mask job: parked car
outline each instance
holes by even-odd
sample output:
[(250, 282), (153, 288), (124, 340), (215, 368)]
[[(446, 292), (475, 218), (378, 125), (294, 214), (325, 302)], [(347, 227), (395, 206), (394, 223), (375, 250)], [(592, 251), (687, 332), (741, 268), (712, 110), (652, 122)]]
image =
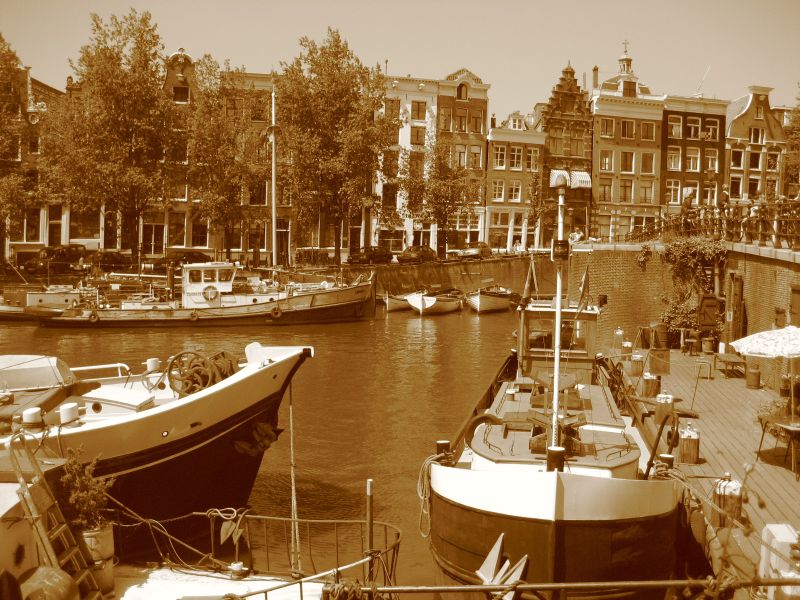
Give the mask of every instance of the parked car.
[(392, 262), (394, 256), (389, 249), (381, 246), (372, 246), (362, 248), (356, 252), (350, 254), (347, 260), (348, 264), (388, 264)]
[(70, 272), (72, 264), (77, 262), (87, 254), (86, 247), (81, 244), (69, 244), (65, 245), (48, 246), (41, 249), (35, 256), (24, 263), (23, 268), (26, 272), (34, 274), (54, 273), (66, 273)]
[(439, 260), (435, 250), (426, 245), (412, 245), (407, 248), (400, 254), (396, 257), (399, 263), (416, 263), (433, 262)]
[(84, 272), (90, 271), (94, 264), (104, 273), (126, 271), (130, 269), (132, 265), (132, 260), (130, 256), (116, 251), (102, 251), (94, 253), (88, 254), (77, 262), (72, 264), (71, 267), (74, 271)]
[(156, 259), (151, 262), (143, 262), (142, 270), (160, 273), (165, 273), (168, 265), (171, 261), (177, 272), (183, 264), (194, 263), (209, 262), (213, 260), (210, 256), (200, 251), (192, 250), (185, 250), (183, 251), (170, 251), (164, 256)]
[(491, 249), (486, 242), (469, 242), (465, 248), (460, 251), (460, 255), (462, 259), (475, 259), (492, 258), (493, 254)]

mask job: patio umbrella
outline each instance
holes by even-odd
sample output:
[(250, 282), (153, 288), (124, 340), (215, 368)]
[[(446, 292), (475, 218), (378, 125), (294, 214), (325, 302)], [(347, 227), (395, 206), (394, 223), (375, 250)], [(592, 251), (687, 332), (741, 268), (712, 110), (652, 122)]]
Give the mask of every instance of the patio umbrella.
[(766, 358), (777, 358), (782, 357), (790, 359), (791, 391), (791, 417), (793, 422), (795, 413), (794, 382), (794, 367), (792, 358), (800, 357), (800, 328), (790, 325), (783, 328), (758, 332), (730, 343), (741, 355)]

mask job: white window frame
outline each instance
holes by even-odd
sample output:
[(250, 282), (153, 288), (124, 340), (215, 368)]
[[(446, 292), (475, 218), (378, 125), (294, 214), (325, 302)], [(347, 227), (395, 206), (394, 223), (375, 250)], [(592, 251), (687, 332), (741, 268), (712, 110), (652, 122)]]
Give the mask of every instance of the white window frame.
[[(744, 163), (744, 150), (740, 149), (732, 149), (731, 152), (731, 168), (736, 169), (743, 169)], [(736, 160), (738, 157), (738, 161)]]
[[(635, 139), (635, 132), (636, 128), (635, 125), (635, 121), (631, 119), (621, 119), (621, 130), (620, 135), (622, 139)], [(627, 136), (625, 130), (627, 125), (629, 125), (631, 130)]]
[[(620, 173), (631, 174), (635, 172), (635, 152), (631, 151), (620, 151)], [(630, 164), (628, 169), (625, 165), (625, 160), (626, 155), (630, 155)]]
[(522, 171), (522, 160), (523, 150), (521, 146), (511, 146), (510, 150), (509, 159), (509, 169), (516, 171)]
[(502, 145), (494, 146), (493, 168), (497, 170), (504, 170), (506, 167), (506, 146)]
[(613, 138), (615, 133), (615, 120), (612, 118), (607, 118), (603, 117), (605, 118), (601, 118), (600, 127), (600, 133), (601, 137), (609, 138)]
[(763, 106), (757, 106), (756, 109), (755, 119), (763, 120), (764, 118), (764, 111)]
[[(655, 174), (655, 152), (642, 152), (640, 160), (640, 172), (643, 174), (651, 175)], [(645, 157), (650, 156), (650, 166), (649, 170), (645, 170), (646, 166), (646, 162)]]
[[(639, 181), (638, 185), (639, 199), (640, 203), (652, 204), (654, 195), (653, 190), (654, 182), (651, 180), (647, 180), (643, 181)], [(649, 189), (649, 195), (647, 192)]]
[(537, 170), (539, 161), (539, 148), (527, 148), (526, 153), (526, 169), (529, 171), (533, 171)]
[(686, 122), (686, 139), (695, 140), (699, 140), (701, 132), (701, 117), (687, 117)]
[[(651, 121), (645, 121), (640, 123), (641, 139), (647, 141), (655, 141), (655, 123)], [(650, 135), (646, 135), (649, 131)]]
[(523, 119), (520, 117), (516, 117), (516, 116), (511, 118), (510, 123), (510, 129), (517, 130), (522, 130), (523, 128)]
[(681, 187), (680, 180), (672, 179), (667, 179), (665, 188), (668, 204), (675, 205), (679, 205), (681, 201)]
[[(780, 170), (780, 162), (781, 152), (767, 152), (767, 170), (771, 172), (775, 172)], [(770, 167), (770, 157), (774, 157), (775, 159), (773, 168)]]
[(458, 167), (466, 169), (467, 165), (467, 149), (465, 145), (460, 144), (455, 146), (456, 164), (457, 162)]
[(492, 182), (492, 202), (503, 202), (505, 193), (505, 181), (501, 179), (493, 179)]
[[(730, 181), (729, 188), (730, 198), (737, 199), (742, 198), (743, 188), (742, 186), (743, 182), (743, 177), (740, 175), (733, 175), (730, 177)], [(738, 187), (738, 194), (735, 188)], [(736, 187), (734, 184), (736, 181)]]
[(679, 115), (668, 115), (668, 138), (677, 139), (682, 139), (682, 117)]
[[(760, 172), (762, 169), (762, 153), (759, 151), (748, 151), (748, 157), (747, 166), (749, 170), (755, 170)], [(754, 166), (752, 161), (754, 157), (757, 157), (757, 164)]]
[(701, 159), (700, 148), (692, 147), (688, 147), (686, 150), (686, 172), (699, 172)]
[[(633, 178), (626, 177), (624, 178), (620, 178), (619, 183), (619, 199), (620, 203), (633, 203), (635, 195), (634, 184)], [(630, 196), (626, 199), (623, 194), (623, 190), (626, 188), (623, 185), (624, 182), (630, 183), (629, 190), (630, 188)]]
[(705, 132), (706, 134), (705, 139), (711, 141), (717, 141), (719, 136), (719, 121), (716, 119), (707, 119), (705, 123)]
[(685, 182), (682, 190), (682, 194), (686, 193), (686, 189), (693, 189), (694, 191), (692, 202), (692, 205), (695, 206), (699, 205), (700, 191), (699, 181), (694, 180)]
[(509, 182), (508, 202), (520, 203), (522, 199), (522, 186), (520, 180), (513, 180)]
[(668, 146), (667, 151), (667, 170), (672, 171), (681, 171), (681, 148), (678, 146)]
[(480, 169), (482, 165), (482, 146), (470, 146), (469, 163), (469, 167), (472, 169)]
[(716, 206), (717, 188), (717, 182), (710, 182), (703, 186), (703, 200), (705, 205), (710, 206)]
[(614, 164), (614, 154), (613, 150), (601, 149), (599, 157), (599, 171), (604, 172), (613, 172)]
[(704, 157), (705, 163), (704, 168), (706, 172), (710, 172), (717, 173), (719, 164), (718, 155), (718, 149), (706, 148)]
[(755, 144), (764, 144), (765, 134), (764, 136), (765, 131), (763, 128), (755, 127), (751, 127), (749, 133), (749, 137), (750, 143)]
[[(761, 193), (762, 189), (761, 181), (761, 177), (752, 176), (748, 176), (747, 181), (747, 192), (748, 198), (756, 197)], [(752, 181), (756, 181), (757, 185), (756, 186), (756, 192), (751, 195), (750, 191), (751, 185), (750, 185)]]

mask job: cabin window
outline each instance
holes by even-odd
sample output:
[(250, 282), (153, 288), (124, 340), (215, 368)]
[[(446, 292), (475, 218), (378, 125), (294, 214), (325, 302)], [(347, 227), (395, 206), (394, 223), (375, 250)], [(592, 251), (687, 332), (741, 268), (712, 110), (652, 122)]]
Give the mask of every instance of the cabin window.
[(232, 281), (234, 274), (234, 269), (220, 269), (218, 272), (219, 282), (225, 282)]
[(206, 269), (208, 270), (203, 270), (203, 282), (216, 282), (216, 271), (212, 269)]
[(201, 281), (201, 271), (197, 270), (190, 270), (188, 275), (188, 279), (190, 283), (200, 283)]
[[(532, 319), (529, 325), (529, 349), (536, 349), (553, 350), (554, 343), (553, 336), (554, 321), (550, 319)], [(585, 330), (582, 326), (581, 321), (566, 320), (562, 320), (561, 335), (561, 347), (562, 351), (586, 350)]]

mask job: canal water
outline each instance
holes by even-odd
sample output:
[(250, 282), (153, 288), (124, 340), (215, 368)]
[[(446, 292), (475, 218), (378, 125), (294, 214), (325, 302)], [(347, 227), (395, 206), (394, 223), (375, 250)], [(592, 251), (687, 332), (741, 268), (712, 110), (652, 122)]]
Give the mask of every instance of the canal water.
[[(178, 328), (124, 331), (99, 329), (90, 331), (52, 329), (19, 323), (0, 323), (0, 353), (56, 354), (72, 366), (122, 361), (138, 371), (149, 356), (163, 359), (186, 349), (211, 354), (224, 349), (242, 357), (244, 346), (251, 341), (274, 345), (313, 345), (316, 356), (300, 368), (291, 391), (294, 430), (298, 516), (302, 518), (358, 519), (364, 517), (366, 480), (373, 479), (374, 518), (398, 525), (403, 533), (398, 569), (398, 583), (408, 585), (433, 584), (434, 572), (426, 541), (419, 534), (420, 504), (417, 494), (418, 473), (424, 459), (434, 453), (436, 439), (451, 439), (514, 345), (515, 313), (511, 311), (479, 315), (465, 308), (461, 313), (421, 317), (409, 311), (385, 313), (380, 305), (374, 321), (313, 326), (272, 327)], [(291, 497), (289, 418), (289, 397), (281, 408), (281, 426), (288, 429), (267, 452), (250, 501), (256, 513), (290, 517)]]

